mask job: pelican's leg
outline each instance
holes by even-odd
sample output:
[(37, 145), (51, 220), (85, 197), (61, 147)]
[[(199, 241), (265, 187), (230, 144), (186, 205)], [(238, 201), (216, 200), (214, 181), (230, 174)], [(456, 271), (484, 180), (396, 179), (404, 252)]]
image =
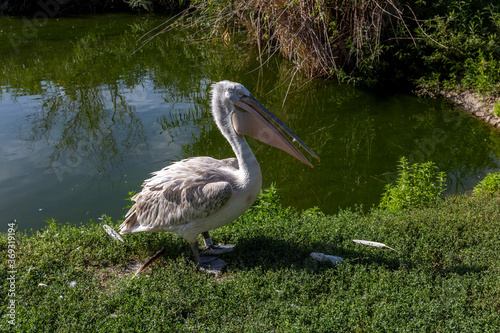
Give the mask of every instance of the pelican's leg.
[(202, 234), (204, 241), (205, 246), (208, 248), (208, 247), (212, 247), (213, 245), (213, 243), (208, 231), (204, 232)]
[(202, 254), (217, 255), (225, 253), (234, 251), (235, 244), (221, 245), (213, 245), (213, 243), (208, 231), (202, 233), (203, 238), (206, 249), (202, 251)]
[(190, 243), (191, 247), (191, 249), (195, 258), (196, 265), (200, 263), (200, 257), (199, 252), (198, 245), (197, 241), (192, 242), (194, 243)]
[(195, 258), (198, 268), (207, 272), (217, 274), (221, 273), (222, 269), (226, 264), (226, 262), (216, 257), (200, 257), (198, 247), (197, 241), (191, 243), (191, 248)]

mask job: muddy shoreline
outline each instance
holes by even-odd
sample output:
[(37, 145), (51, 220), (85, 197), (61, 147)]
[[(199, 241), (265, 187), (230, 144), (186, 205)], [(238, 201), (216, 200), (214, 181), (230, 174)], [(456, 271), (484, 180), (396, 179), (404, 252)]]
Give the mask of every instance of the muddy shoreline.
[(439, 96), (443, 97), (460, 107), (473, 116), (482, 120), (496, 129), (500, 131), (500, 117), (496, 116), (493, 112), (496, 102), (500, 101), (500, 98), (496, 97), (484, 97), (476, 93), (468, 91), (462, 92), (444, 90), (439, 92)]

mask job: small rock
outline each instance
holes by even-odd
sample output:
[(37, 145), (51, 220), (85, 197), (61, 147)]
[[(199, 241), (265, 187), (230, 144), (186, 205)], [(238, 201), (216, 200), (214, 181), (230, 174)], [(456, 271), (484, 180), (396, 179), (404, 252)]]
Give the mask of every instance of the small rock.
[(330, 261), (333, 265), (340, 263), (344, 261), (343, 258), (336, 256), (331, 255), (327, 255), (323, 253), (316, 253), (314, 252), (309, 255), (314, 259), (320, 261)]

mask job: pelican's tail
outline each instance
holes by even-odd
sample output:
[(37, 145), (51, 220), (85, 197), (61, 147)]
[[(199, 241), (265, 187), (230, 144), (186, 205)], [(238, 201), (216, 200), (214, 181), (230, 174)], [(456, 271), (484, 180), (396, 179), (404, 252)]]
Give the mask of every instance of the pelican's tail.
[(120, 234), (125, 234), (133, 232), (133, 230), (137, 228), (138, 225), (137, 216), (135, 209), (135, 205), (126, 213), (126, 218), (123, 223), (119, 226)]

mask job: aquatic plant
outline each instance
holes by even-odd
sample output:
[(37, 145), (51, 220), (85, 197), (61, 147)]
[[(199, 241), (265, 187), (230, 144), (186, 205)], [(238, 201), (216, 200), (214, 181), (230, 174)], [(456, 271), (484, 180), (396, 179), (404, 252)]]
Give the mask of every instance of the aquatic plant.
[(476, 196), (492, 196), (500, 194), (500, 171), (488, 174), (474, 189), (472, 193)]
[(406, 158), (402, 157), (399, 163), (399, 167), (398, 178), (395, 184), (387, 184), (380, 203), (380, 207), (393, 211), (409, 208), (421, 207), (428, 206), (440, 200), (440, 195), (446, 190), (445, 179), (445, 173), (437, 171), (436, 165), (432, 162), (410, 164)]

